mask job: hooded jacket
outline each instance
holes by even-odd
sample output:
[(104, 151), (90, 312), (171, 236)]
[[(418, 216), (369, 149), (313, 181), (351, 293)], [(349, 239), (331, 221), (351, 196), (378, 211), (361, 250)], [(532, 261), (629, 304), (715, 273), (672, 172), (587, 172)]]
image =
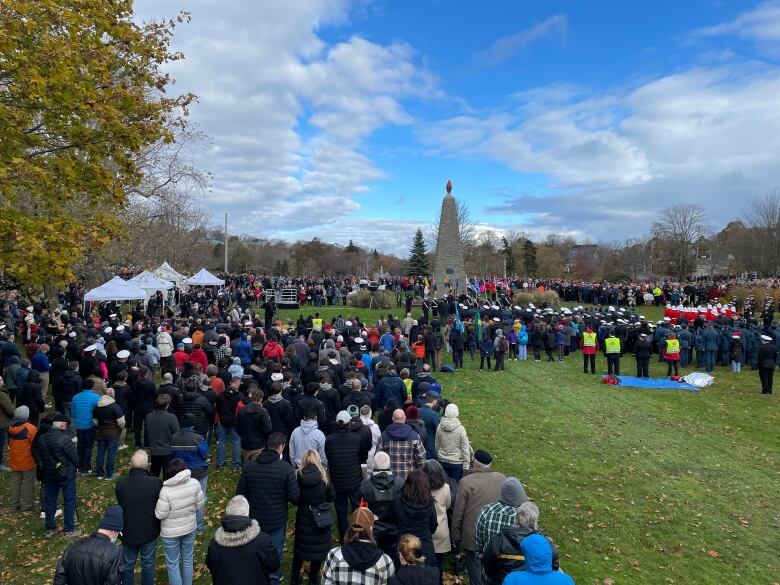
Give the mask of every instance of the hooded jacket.
[(106, 395), (102, 395), (93, 411), (93, 417), (94, 421), (97, 426), (96, 439), (117, 439), (120, 435), (122, 430), (125, 426), (125, 417), (120, 406), (116, 402), (113, 397)]
[(247, 366), (251, 364), (253, 356), (253, 350), (252, 345), (248, 340), (247, 333), (242, 333), (241, 338), (236, 344), (234, 350), (234, 355), (240, 359), (240, 364), (243, 366)]
[(209, 545), (206, 557), (206, 564), (211, 574), (213, 585), (233, 585), (239, 583), (250, 583), (258, 585), (266, 585), (270, 582), (268, 576), (280, 567), (280, 559), (267, 534), (262, 532), (256, 520), (247, 517), (227, 515), (223, 518)]
[(407, 398), (406, 386), (397, 374), (393, 373), (381, 378), (376, 387), (375, 406), (376, 411), (382, 409), (390, 400), (394, 399), (400, 404), (404, 404)]
[(191, 414), (195, 417), (195, 422), (193, 427), (194, 431), (200, 435), (205, 436), (210, 429), (214, 408), (205, 395), (197, 392), (183, 391), (178, 402), (178, 415), (180, 423), (185, 414)]
[(191, 477), (190, 469), (185, 469), (164, 482), (155, 509), (155, 516), (161, 520), (161, 536), (175, 538), (189, 534), (196, 529), (196, 510), (204, 508), (205, 504), (205, 498), (199, 482)]
[(375, 545), (366, 541), (358, 540), (333, 549), (327, 555), (324, 572), (324, 583), (336, 585), (374, 585), (387, 583), (394, 574), (393, 561)]
[(574, 585), (574, 581), (568, 574), (558, 571), (554, 571), (552, 566), (553, 560), (553, 551), (551, 545), (543, 535), (536, 533), (525, 537), (520, 544), (520, 548), (525, 560), (525, 565), (523, 571), (516, 571), (508, 574), (504, 581), (504, 585)]
[[(506, 528), (491, 538), (485, 546), (482, 561), (485, 572), (489, 580), (489, 585), (502, 585), (505, 577), (511, 572), (524, 570), (525, 560), (521, 548), (521, 543), (525, 537), (536, 533), (527, 527), (514, 527)], [(552, 542), (548, 539), (553, 550), (552, 565), (552, 570), (559, 570), (559, 559), (557, 551)]]
[(439, 581), (439, 570), (433, 567), (424, 565), (402, 565), (391, 579), (388, 585), (438, 585)]
[(28, 471), (36, 468), (36, 463), (32, 453), (32, 446), (37, 430), (35, 426), (26, 420), (13, 420), (8, 431), (8, 441), (9, 449), (8, 458), (9, 466), (12, 471)]
[(374, 525), (374, 535), (377, 542), (383, 549), (394, 544), (399, 536), (395, 512), (395, 501), (399, 496), (404, 483), (401, 479), (396, 477), (388, 470), (374, 471), (371, 476), (363, 481), (360, 488), (360, 496), (368, 502), (368, 507), (378, 518)]
[(377, 450), (386, 452), (390, 458), (392, 472), (401, 479), (405, 479), (409, 472), (422, 466), (426, 456), (425, 448), (416, 431), (406, 423), (394, 423), (389, 425), (381, 435)]
[(441, 420), (436, 432), (435, 441), (435, 446), (438, 460), (444, 462), (454, 464), (461, 464), (464, 470), (469, 468), (471, 460), (471, 450), (466, 431), (458, 418), (445, 416)]
[(289, 444), (289, 452), (290, 460), (295, 467), (299, 467), (303, 456), (307, 450), (311, 449), (317, 452), (324, 467), (327, 467), (328, 463), (325, 448), (326, 441), (325, 436), (319, 429), (317, 421), (304, 419), (299, 426), (293, 432), (290, 437)]
[(193, 478), (198, 480), (202, 479), (208, 475), (208, 445), (204, 437), (194, 432), (193, 428), (186, 428), (182, 428), (171, 437), (171, 458), (178, 458), (183, 460), (186, 466), (191, 472)]

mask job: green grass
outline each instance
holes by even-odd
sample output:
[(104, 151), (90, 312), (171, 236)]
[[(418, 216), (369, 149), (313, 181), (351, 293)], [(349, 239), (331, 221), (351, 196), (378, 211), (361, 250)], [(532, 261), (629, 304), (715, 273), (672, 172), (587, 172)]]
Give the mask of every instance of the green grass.
[[(603, 386), (599, 376), (582, 375), (580, 353), (562, 363), (508, 362), (506, 373), (480, 372), (467, 356), (464, 372), (440, 375), (446, 397), (457, 403), (474, 447), (492, 451), (496, 470), (519, 477), (541, 509), (541, 526), (558, 544), (564, 569), (580, 584), (621, 583), (725, 583), (772, 584), (780, 580), (780, 561), (777, 536), (780, 532), (780, 446), (777, 395), (762, 397), (756, 373), (748, 370), (734, 376), (724, 368), (716, 370), (716, 384), (700, 392), (658, 391)], [(43, 521), (32, 515), (6, 514), (0, 525), (0, 584), (29, 585), (49, 582), (65, 543), (60, 539), (43, 540)], [(196, 584), (211, 583), (203, 563), (207, 542), (236, 483), (236, 472), (214, 471), (209, 479), (208, 532), (198, 540), (196, 555)], [(78, 491), (83, 528), (95, 528), (101, 510), (113, 502), (113, 484), (80, 477)], [(366, 320), (388, 312), (362, 310), (356, 312)], [(651, 363), (651, 376), (666, 374), (655, 358)], [(6, 481), (0, 489), (0, 506), (8, 508)], [(158, 551), (159, 582), (165, 582), (163, 559)], [(324, 317), (347, 312), (340, 308), (319, 310)], [(659, 309), (641, 310), (648, 318), (658, 319)], [(626, 374), (635, 365), (630, 357), (622, 360)], [(122, 452), (120, 468), (125, 469), (130, 450)], [(313, 310), (284, 312), (294, 318)], [(606, 367), (603, 358), (597, 358), (597, 368)]]

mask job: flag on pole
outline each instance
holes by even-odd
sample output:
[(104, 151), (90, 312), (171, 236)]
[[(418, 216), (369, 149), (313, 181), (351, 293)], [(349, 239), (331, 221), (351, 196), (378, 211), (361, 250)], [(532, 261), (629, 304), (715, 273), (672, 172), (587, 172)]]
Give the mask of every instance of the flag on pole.
[(464, 329), (461, 319), (460, 320), (458, 305), (459, 304), (455, 303), (455, 317), (454, 322), (455, 330), (459, 333), (463, 333)]
[(482, 341), (482, 323), (478, 307), (475, 314), (475, 328), (476, 336), (478, 343)]

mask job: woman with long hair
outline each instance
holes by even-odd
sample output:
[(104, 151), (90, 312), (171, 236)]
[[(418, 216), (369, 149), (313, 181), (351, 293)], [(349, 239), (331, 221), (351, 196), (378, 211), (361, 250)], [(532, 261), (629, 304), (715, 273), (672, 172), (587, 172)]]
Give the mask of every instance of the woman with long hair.
[(400, 566), (394, 577), (390, 580), (390, 585), (436, 585), (440, 582), (438, 569), (425, 565), (426, 559), (422, 551), (422, 544), (419, 538), (410, 534), (405, 534), (401, 536), (398, 545), (398, 553)]
[(433, 544), (433, 535), (438, 526), (437, 514), (427, 475), (420, 469), (411, 472), (407, 477), (395, 504), (396, 518), (399, 534), (411, 534), (418, 537), (422, 543), (422, 550), (428, 566), (437, 567), (437, 561)]
[[(310, 561), (309, 576), (309, 583), (315, 585), (319, 583), (320, 568), (330, 549), (331, 539), (332, 513), (329, 504), (335, 500), (335, 493), (316, 450), (309, 449), (303, 455), (296, 476), (300, 491), (296, 517), (293, 553), (291, 584), (296, 585), (301, 582), (300, 574), (304, 561)], [(331, 516), (330, 524), (326, 526), (318, 526), (315, 516), (323, 513)]]
[(452, 550), (448, 520), (448, 511), (452, 506), (452, 496), (447, 479), (447, 475), (442, 466), (437, 460), (432, 459), (424, 462), (422, 470), (428, 478), (432, 496), (436, 511), (438, 526), (432, 537), (438, 565), (441, 569), (444, 555)]

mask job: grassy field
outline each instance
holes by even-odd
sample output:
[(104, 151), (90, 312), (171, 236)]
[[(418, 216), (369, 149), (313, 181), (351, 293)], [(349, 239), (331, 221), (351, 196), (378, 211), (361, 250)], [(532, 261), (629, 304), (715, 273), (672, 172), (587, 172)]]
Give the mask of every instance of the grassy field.
[[(480, 372), (467, 355), (465, 371), (439, 375), (447, 398), (457, 403), (473, 446), (494, 453), (494, 468), (521, 479), (530, 497), (540, 505), (542, 529), (558, 543), (562, 567), (581, 584), (708, 584), (738, 582), (754, 585), (770, 585), (780, 582), (780, 443), (777, 395), (761, 396), (757, 374), (747, 369), (737, 376), (720, 367), (715, 374), (716, 384), (700, 392), (645, 390), (604, 386), (598, 376), (582, 375), (580, 354), (560, 363), (508, 362), (504, 373)], [(33, 514), (6, 514), (0, 524), (0, 584), (29, 585), (51, 582), (55, 564), (65, 545), (62, 539), (43, 540), (43, 521)], [(210, 475), (206, 534), (199, 538), (196, 553), (196, 584), (212, 582), (203, 564), (206, 545), (235, 486), (238, 473), (221, 470)], [(113, 501), (113, 484), (90, 478), (79, 479), (79, 505), (84, 529), (94, 528), (103, 509)], [(163, 556), (158, 548), (158, 582), (165, 583)], [(7, 480), (0, 489), (0, 507), (8, 509)], [(666, 370), (653, 358), (650, 375), (661, 376)], [(365, 320), (374, 319), (380, 311), (357, 310)], [(632, 373), (634, 362), (630, 357), (623, 360), (624, 373)], [(129, 450), (122, 452), (120, 469), (125, 472)], [(642, 310), (649, 318), (658, 319), (658, 309)], [(597, 368), (606, 368), (603, 358), (597, 359)], [(295, 318), (300, 311), (288, 311), (284, 315)], [(319, 311), (327, 318), (333, 313), (327, 309)]]

